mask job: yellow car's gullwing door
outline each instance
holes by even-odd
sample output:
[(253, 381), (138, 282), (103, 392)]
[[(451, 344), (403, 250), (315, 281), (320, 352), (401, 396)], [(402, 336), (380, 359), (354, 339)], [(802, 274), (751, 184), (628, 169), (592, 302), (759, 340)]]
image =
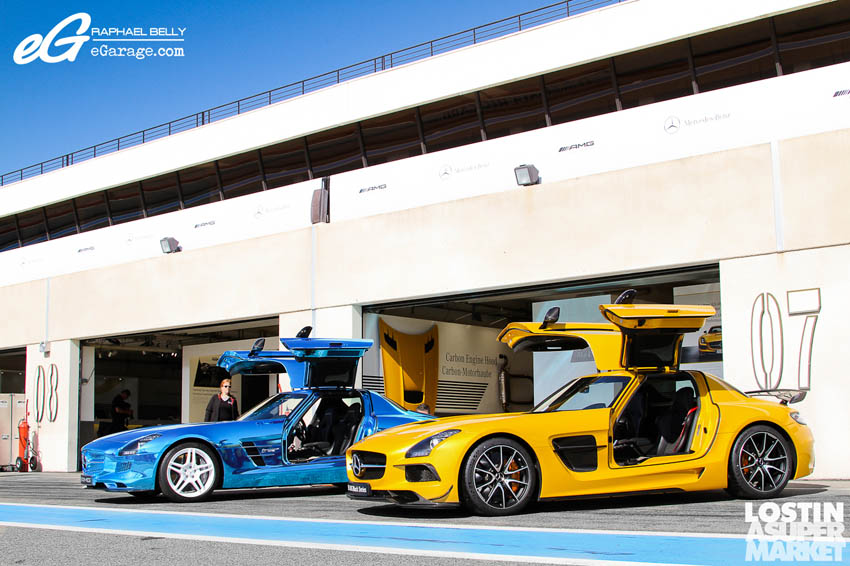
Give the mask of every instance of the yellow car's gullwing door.
[(545, 326), (537, 321), (526, 323), (512, 323), (505, 327), (499, 335), (499, 340), (516, 351), (528, 350), (537, 352), (578, 350), (590, 347), (599, 372), (623, 369), (620, 362), (621, 334), (616, 325), (605, 323), (556, 323)]
[(614, 304), (599, 306), (604, 317), (619, 328), (622, 333), (623, 339), (620, 362), (624, 368), (635, 369), (656, 369), (660, 371), (678, 371), (681, 345), (684, 334), (695, 331), (702, 327), (706, 319), (714, 315), (715, 311), (713, 307), (700, 305), (628, 304)]

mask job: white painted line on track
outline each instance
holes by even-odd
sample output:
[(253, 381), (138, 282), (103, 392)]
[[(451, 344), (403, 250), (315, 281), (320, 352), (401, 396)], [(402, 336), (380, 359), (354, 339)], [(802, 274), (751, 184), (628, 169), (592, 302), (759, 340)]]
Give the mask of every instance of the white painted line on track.
[[(493, 561), (575, 565), (580, 566), (694, 566), (669, 563), (661, 563), (586, 559), (574, 558), (530, 557), (519, 555), (504, 555), (413, 549), (407, 549), (388, 547), (366, 547), (309, 542), (261, 540), (203, 535), (195, 535), (110, 529), (29, 524), (10, 521), (0, 521), (0, 525), (4, 526), (37, 529), (144, 537), (149, 537), (269, 546), (332, 550), (352, 552), (434, 557)], [(83, 507), (41, 505), (44, 507), (60, 507), (68, 509), (91, 509)], [(203, 515), (198, 513), (173, 513), (189, 515)], [(355, 524), (359, 523), (374, 524), (364, 522), (348, 521)], [(562, 531), (566, 532), (583, 532), (581, 531)], [(259, 517), (265, 520), (269, 517)], [(236, 515), (235, 517), (249, 517)], [(121, 510), (131, 512), (132, 510)]]

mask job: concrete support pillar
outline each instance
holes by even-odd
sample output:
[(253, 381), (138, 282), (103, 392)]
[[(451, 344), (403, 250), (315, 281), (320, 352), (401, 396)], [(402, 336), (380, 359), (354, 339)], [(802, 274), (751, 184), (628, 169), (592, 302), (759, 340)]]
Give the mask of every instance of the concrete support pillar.
[(41, 352), (38, 344), (27, 346), (26, 377), (26, 394), (29, 410), (30, 435), (36, 454), (40, 461), (39, 469), (46, 471), (72, 472), (77, 470), (79, 446), (78, 439), (80, 380), (80, 347), (78, 341), (65, 340), (48, 342), (50, 352)]
[[(279, 314), (279, 332), (281, 338), (294, 337), (301, 328), (308, 325), (312, 325), (315, 316), (315, 325), (310, 337), (325, 338), (363, 338), (362, 308), (353, 304), (344, 306), (318, 309), (314, 313), (308, 310)], [(280, 388), (285, 391), (290, 389), (287, 375), (280, 375)], [(357, 386), (361, 383), (362, 364), (358, 364)], [(278, 344), (279, 349), (284, 349), (284, 345)]]
[(80, 446), (84, 445), (92, 440), (96, 438), (95, 427), (95, 381), (94, 377), (95, 371), (95, 348), (91, 347), (82, 347), (81, 352), (80, 397), (79, 421), (80, 419)]
[[(316, 309), (315, 314), (315, 324), (311, 336), (323, 338), (362, 338), (362, 309), (355, 305), (346, 305), (344, 306)], [(312, 312), (308, 310), (279, 314), (279, 329), (281, 337), (293, 337), (302, 327), (313, 324)]]

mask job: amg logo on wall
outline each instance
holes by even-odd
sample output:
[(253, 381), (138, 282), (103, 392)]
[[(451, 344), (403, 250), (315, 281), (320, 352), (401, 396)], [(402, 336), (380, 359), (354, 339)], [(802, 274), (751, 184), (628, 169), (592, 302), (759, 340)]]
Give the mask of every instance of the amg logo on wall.
[(369, 192), (377, 190), (382, 190), (387, 188), (387, 184), (381, 184), (379, 185), (361, 188), (358, 192), (361, 193)]
[(592, 140), (584, 142), (573, 144), (568, 145), (560, 147), (559, 152), (563, 152), (586, 148), (594, 146), (595, 142)]

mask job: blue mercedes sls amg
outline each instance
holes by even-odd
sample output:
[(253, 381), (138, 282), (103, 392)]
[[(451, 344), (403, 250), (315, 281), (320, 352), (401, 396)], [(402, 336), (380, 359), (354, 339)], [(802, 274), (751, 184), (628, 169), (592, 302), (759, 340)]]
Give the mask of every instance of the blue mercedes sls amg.
[(288, 373), (292, 391), (275, 395), (232, 422), (194, 423), (143, 428), (117, 433), (98, 439), (82, 447), (82, 483), (88, 487), (148, 496), (159, 493), (176, 502), (199, 501), (207, 497), (216, 489), (251, 488), (294, 485), (346, 483), (345, 452), (350, 445), (380, 430), (433, 417), (404, 409), (377, 393), (353, 388), (358, 362), (372, 344), (372, 340), (328, 339), (305, 338), (303, 330), (299, 337), (281, 339), (286, 351), (263, 351), (263, 339), (258, 340), (250, 351), (226, 351), (217, 363), (232, 375), (248, 376)]

